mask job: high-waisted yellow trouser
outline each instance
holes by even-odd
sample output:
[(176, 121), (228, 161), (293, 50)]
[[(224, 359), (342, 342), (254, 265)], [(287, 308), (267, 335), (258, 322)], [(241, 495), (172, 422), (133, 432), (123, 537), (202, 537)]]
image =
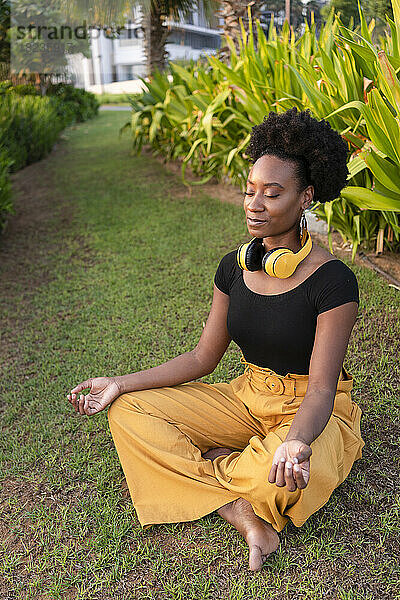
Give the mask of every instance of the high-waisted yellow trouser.
[[(360, 432), (361, 409), (352, 399), (353, 378), (346, 370), (339, 377), (332, 415), (322, 433), (311, 443), (310, 478), (306, 488), (292, 491), (267, 482), (275, 450), (284, 440), (307, 389), (308, 375), (288, 374), (284, 377), (242, 360), (246, 365), (245, 372), (228, 383), (209, 384), (195, 381), (178, 385), (125, 393), (116, 398), (108, 409), (108, 418), (111, 432), (139, 521), (144, 529), (154, 524), (191, 521), (208, 514), (234, 499), (242, 497), (250, 502), (255, 513), (280, 532), (290, 519), (297, 528), (327, 502), (335, 488), (341, 484), (349, 473), (355, 460), (362, 458), (362, 449), (365, 445)], [(201, 454), (218, 445), (236, 450), (229, 455), (217, 457), (213, 460), (203, 458)]]

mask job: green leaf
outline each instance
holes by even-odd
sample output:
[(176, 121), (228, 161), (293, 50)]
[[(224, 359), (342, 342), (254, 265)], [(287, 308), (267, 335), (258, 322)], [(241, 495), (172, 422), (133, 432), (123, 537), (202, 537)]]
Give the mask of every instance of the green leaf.
[(400, 212), (400, 196), (394, 197), (396, 196), (390, 197), (365, 188), (353, 186), (348, 186), (341, 191), (341, 196), (350, 201), (361, 209), (379, 210)]
[(191, 147), (191, 148), (188, 154), (184, 157), (183, 161), (186, 162), (188, 162), (192, 155), (194, 151), (200, 143), (205, 142), (206, 142), (206, 139), (204, 138), (199, 138), (198, 140), (197, 138)]
[(229, 152), (226, 162), (226, 166), (229, 166), (234, 157), (238, 150), (238, 148), (236, 147)]
[(347, 163), (348, 170), (350, 174), (351, 175), (347, 178), (349, 179), (353, 177), (366, 168), (367, 166), (363, 158), (362, 158), (359, 153), (358, 155)]
[(376, 178), (389, 190), (400, 196), (400, 170), (399, 166), (395, 166), (386, 159), (382, 158), (371, 148), (369, 152), (365, 151), (361, 152), (363, 160)]
[(183, 80), (187, 83), (190, 90), (196, 89), (198, 86), (198, 82), (196, 78), (192, 75), (188, 69), (181, 66), (172, 62), (170, 65), (171, 71), (177, 73), (181, 78)]

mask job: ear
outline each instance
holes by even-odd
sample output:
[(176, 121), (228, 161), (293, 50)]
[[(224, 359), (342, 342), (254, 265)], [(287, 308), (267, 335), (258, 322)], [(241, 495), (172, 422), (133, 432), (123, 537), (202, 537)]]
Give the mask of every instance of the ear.
[(310, 184), (303, 192), (303, 199), (301, 204), (301, 208), (304, 210), (308, 209), (313, 203), (314, 201), (314, 187)]

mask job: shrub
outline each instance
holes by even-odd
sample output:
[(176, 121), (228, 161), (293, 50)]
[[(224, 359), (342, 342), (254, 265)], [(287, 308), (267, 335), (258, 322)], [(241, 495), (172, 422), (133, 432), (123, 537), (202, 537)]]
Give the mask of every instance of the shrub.
[(21, 96), (12, 92), (0, 95), (0, 146), (6, 149), (10, 158), (13, 162), (11, 168), (13, 172), (44, 157), (51, 149), (64, 125), (63, 121), (59, 117), (49, 98), (25, 95)]
[(97, 114), (99, 106), (99, 102), (94, 94), (85, 90), (80, 88), (76, 88), (69, 84), (59, 83), (50, 85), (47, 90), (47, 96), (53, 97), (58, 103), (53, 101), (54, 106), (58, 112), (59, 116), (63, 119), (66, 124), (74, 122), (82, 122), (93, 117)]
[(20, 95), (31, 95), (36, 96), (41, 95), (39, 90), (38, 90), (34, 84), (18, 84), (20, 85), (11, 86), (8, 90)]
[(7, 214), (15, 214), (15, 210), (12, 205), (11, 186), (9, 175), (9, 172), (12, 162), (5, 148), (0, 150), (0, 234), (5, 229)]

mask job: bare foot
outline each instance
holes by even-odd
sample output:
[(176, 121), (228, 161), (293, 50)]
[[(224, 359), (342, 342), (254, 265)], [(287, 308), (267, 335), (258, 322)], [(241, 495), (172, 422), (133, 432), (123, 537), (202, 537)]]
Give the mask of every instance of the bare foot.
[(218, 514), (235, 527), (245, 539), (249, 547), (249, 568), (253, 571), (259, 571), (268, 556), (279, 548), (280, 539), (275, 529), (268, 523), (256, 515), (250, 503), (243, 498), (239, 498), (223, 506), (217, 510)]
[(224, 447), (215, 447), (217, 448), (212, 448), (204, 453), (202, 453), (202, 457), (205, 458), (212, 460), (216, 457), (219, 456), (224, 455), (228, 455), (233, 452), (234, 452), (234, 450)]
[[(242, 497), (223, 506), (217, 510), (218, 514), (231, 524), (242, 534), (249, 546), (249, 570), (256, 571), (260, 570), (267, 557), (279, 547), (280, 539), (274, 528), (267, 522), (256, 515), (250, 503)], [(203, 458), (207, 458), (211, 460), (218, 456), (227, 455), (235, 451), (225, 447), (215, 447), (202, 454)]]

